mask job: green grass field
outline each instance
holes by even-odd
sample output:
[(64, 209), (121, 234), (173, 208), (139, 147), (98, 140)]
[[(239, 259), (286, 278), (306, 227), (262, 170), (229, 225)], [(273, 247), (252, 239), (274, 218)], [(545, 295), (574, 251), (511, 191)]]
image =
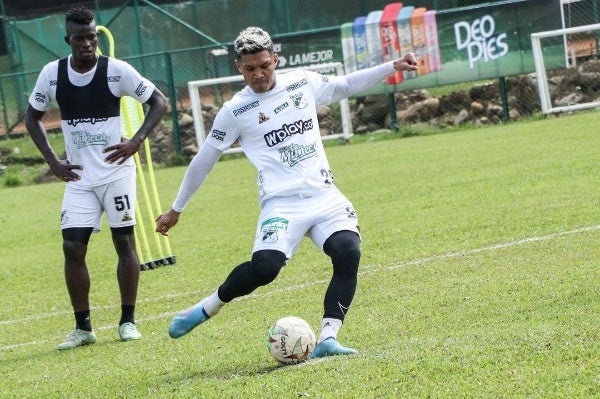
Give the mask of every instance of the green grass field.
[[(136, 321), (144, 337), (142, 341), (123, 343), (118, 340), (117, 323), (120, 315), (113, 249), (107, 227), (92, 238), (88, 261), (92, 278), (92, 320), (99, 341), (94, 345), (60, 353), (53, 348), (74, 328), (72, 313), (63, 279), (59, 215), (63, 187), (61, 183), (1, 189), (2, 205), (1, 285), (0, 338), (0, 398), (252, 398), (305, 397), (316, 398), (600, 398), (600, 267), (599, 112), (591, 112), (443, 134), (392, 140), (377, 139), (327, 149), (338, 186), (352, 200), (359, 215), (363, 234), (363, 253), (357, 295), (339, 337), (342, 343), (360, 350), (359, 355), (306, 362), (298, 366), (280, 367), (269, 355), (264, 341), (271, 322), (290, 314), (304, 318), (318, 331), (322, 310), (322, 298), (332, 269), (328, 261), (307, 239), (276, 281), (225, 307), (217, 317), (177, 341), (167, 337), (167, 324), (176, 312), (215, 290), (231, 268), (249, 257), (258, 209), (254, 170), (244, 158), (220, 162), (190, 204), (169, 239), (178, 264), (142, 272)], [(177, 191), (185, 168), (169, 168), (156, 170), (163, 208), (168, 208)]]

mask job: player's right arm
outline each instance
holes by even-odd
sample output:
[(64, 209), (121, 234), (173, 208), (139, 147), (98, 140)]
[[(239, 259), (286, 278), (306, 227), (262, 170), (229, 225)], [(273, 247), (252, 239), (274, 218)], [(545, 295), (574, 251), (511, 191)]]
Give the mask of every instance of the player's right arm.
[(29, 104), (25, 116), (25, 124), (28, 132), (36, 146), (42, 154), (47, 163), (52, 167), (52, 165), (61, 162), (51, 146), (49, 142), (45, 128), (42, 123), (41, 120), (45, 112), (36, 110)]
[(177, 196), (170, 210), (160, 215), (156, 220), (157, 224), (156, 228), (156, 232), (167, 236), (169, 231), (178, 221), (181, 213), (194, 194), (200, 187), (225, 150), (236, 140), (239, 134), (237, 122), (225, 104), (217, 114), (212, 127), (202, 146), (199, 151), (192, 160), (186, 171)]
[(25, 115), (25, 124), (28, 132), (34, 143), (41, 153), (55, 176), (64, 181), (76, 181), (80, 179), (79, 175), (72, 170), (76, 169), (82, 169), (81, 165), (72, 165), (66, 160), (59, 159), (49, 142), (47, 132), (42, 122), (42, 118), (48, 108), (48, 106), (55, 94), (50, 83), (51, 79), (55, 79), (58, 61), (45, 66), (38, 77), (35, 87), (29, 99), (29, 103)]
[(192, 160), (185, 174), (176, 198), (170, 210), (158, 216), (156, 220), (156, 232), (167, 236), (169, 229), (176, 225), (179, 219), (179, 216), (193, 195), (199, 188), (206, 178), (209, 173), (220, 158), (223, 152), (210, 144), (204, 143), (202, 147)]
[(27, 130), (33, 141), (41, 153), (55, 176), (64, 181), (76, 181), (80, 179), (79, 175), (72, 171), (74, 169), (82, 169), (81, 165), (72, 165), (66, 160), (59, 159), (49, 142), (46, 130), (41, 120), (45, 112), (36, 110), (30, 104), (26, 111), (25, 118), (25, 122)]

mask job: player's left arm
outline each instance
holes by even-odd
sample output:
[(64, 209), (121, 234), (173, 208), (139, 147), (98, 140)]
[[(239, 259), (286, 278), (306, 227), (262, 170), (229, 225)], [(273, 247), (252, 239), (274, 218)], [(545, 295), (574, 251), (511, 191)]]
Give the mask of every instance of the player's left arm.
[(390, 75), (396, 71), (414, 71), (418, 69), (418, 64), (415, 56), (411, 53), (407, 53), (402, 57), (394, 61), (390, 61), (376, 66), (356, 71), (344, 76), (335, 76), (331, 77), (332, 81), (336, 86), (333, 91), (331, 103), (342, 99), (356, 95), (361, 92), (370, 88), (381, 82)]
[(109, 163), (115, 162), (120, 165), (136, 153), (143, 142), (161, 119), (167, 108), (166, 98), (158, 88), (155, 88), (147, 102), (148, 108), (141, 126), (131, 139), (122, 138), (121, 143), (107, 147), (102, 151), (109, 154), (104, 160)]
[[(105, 158), (105, 162), (121, 164), (136, 153), (143, 142), (148, 136), (152, 130), (159, 122), (167, 109), (167, 101), (163, 93), (151, 82), (141, 76), (135, 69), (125, 62), (112, 60), (121, 68), (119, 72), (121, 79), (119, 87), (120, 91), (116, 95), (120, 97), (127, 95), (135, 99), (148, 105), (142, 124), (134, 135), (128, 140), (123, 138), (120, 143), (105, 148), (102, 152), (110, 154)], [(150, 96), (146, 91), (152, 90)]]

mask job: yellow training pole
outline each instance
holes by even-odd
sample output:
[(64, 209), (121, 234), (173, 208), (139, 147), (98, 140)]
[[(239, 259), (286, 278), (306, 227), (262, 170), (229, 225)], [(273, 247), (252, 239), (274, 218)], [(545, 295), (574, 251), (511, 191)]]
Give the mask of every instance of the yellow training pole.
[[(158, 202), (158, 194), (155, 181), (151, 156), (151, 151), (149, 141), (145, 139), (144, 144), (144, 149), (146, 153), (146, 164), (149, 170), (148, 174), (151, 184), (151, 188), (153, 191), (155, 204), (159, 209), (155, 212), (152, 208), (152, 204), (145, 179), (140, 180), (142, 192), (146, 207), (146, 213), (149, 218), (150, 225), (154, 225), (154, 217), (151, 215), (160, 213), (160, 205)], [(129, 124), (129, 132), (137, 131), (143, 120), (143, 109), (140, 103), (127, 96), (122, 103), (122, 115), (124, 115), (126, 123)], [(167, 263), (171, 264), (175, 263), (175, 258), (170, 253), (170, 246), (166, 237), (153, 232), (156, 247), (159, 253), (159, 258), (153, 260), (154, 263), (163, 264)], [(165, 257), (160, 237), (162, 236), (169, 252), (169, 257)], [(138, 154), (136, 152), (136, 164), (140, 173), (144, 173)], [(149, 267), (153, 268), (154, 264), (150, 264)]]
[[(142, 269), (144, 269), (146, 264), (150, 261), (151, 257), (151, 253), (150, 249), (143, 224), (143, 220), (139, 225), (137, 223), (134, 227), (135, 233), (138, 238), (136, 241), (136, 249), (139, 255)], [(115, 58), (114, 46), (115, 47), (114, 39), (110, 31), (106, 27), (102, 26), (97, 26), (97, 31), (101, 32), (105, 35), (109, 42), (109, 56)], [(100, 54), (103, 54), (98, 46), (96, 51)], [(141, 248), (140, 245), (140, 240), (141, 242)]]
[[(141, 266), (142, 270), (152, 269), (161, 265), (175, 263), (175, 257), (171, 252), (171, 248), (167, 236), (163, 236), (153, 231), (154, 241), (159, 257), (154, 259), (153, 258), (146, 232), (144, 216), (148, 217), (149, 225), (153, 226), (155, 221), (153, 215), (158, 215), (161, 211), (151, 155), (150, 145), (148, 140), (144, 140), (144, 149), (146, 153), (146, 160), (155, 209), (152, 208), (152, 203), (146, 182), (145, 173), (138, 153), (134, 154), (134, 159), (138, 173), (138, 179), (140, 186), (143, 201), (138, 197), (138, 202), (139, 216), (137, 219), (139, 226), (135, 226), (136, 234), (140, 239), (142, 248), (140, 248), (136, 239), (136, 247), (142, 261)], [(131, 138), (143, 122), (144, 116), (143, 108), (141, 104), (130, 97), (123, 97), (121, 100), (121, 122), (125, 138)], [(115, 58), (114, 50), (115, 44), (113, 36), (107, 28), (103, 26), (97, 26), (97, 31), (105, 34), (109, 42), (109, 56)], [(164, 255), (163, 248), (160, 237), (161, 237), (167, 249), (168, 256)], [(96, 50), (101, 54), (100, 48)], [(141, 211), (145, 210), (146, 215)]]

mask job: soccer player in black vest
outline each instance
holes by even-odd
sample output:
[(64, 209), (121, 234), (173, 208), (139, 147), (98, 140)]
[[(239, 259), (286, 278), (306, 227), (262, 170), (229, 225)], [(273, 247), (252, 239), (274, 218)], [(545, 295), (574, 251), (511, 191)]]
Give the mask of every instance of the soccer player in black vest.
[[(119, 337), (124, 341), (140, 339), (134, 316), (140, 270), (134, 235), (136, 188), (136, 168), (132, 156), (159, 121), (167, 108), (166, 99), (153, 83), (139, 74), (132, 66), (120, 60), (96, 54), (98, 39), (93, 11), (83, 7), (73, 7), (66, 14), (66, 42), (71, 48), (71, 54), (67, 57), (48, 63), (39, 74), (35, 87), (30, 97), (25, 119), (28, 132), (45, 159), (54, 175), (66, 183), (61, 212), (65, 279), (77, 326), (56, 349), (69, 349), (96, 342), (96, 337), (91, 325), (89, 297), (90, 278), (86, 262), (86, 254), (91, 234), (100, 230), (102, 213), (106, 214), (118, 260), (117, 267), (117, 278), (120, 290), (122, 314), (119, 324)], [(125, 95), (148, 105), (145, 119), (136, 133), (128, 140), (122, 137), (120, 115), (120, 99)], [(60, 159), (49, 143), (42, 119), (53, 99), (58, 103), (67, 159)]]

